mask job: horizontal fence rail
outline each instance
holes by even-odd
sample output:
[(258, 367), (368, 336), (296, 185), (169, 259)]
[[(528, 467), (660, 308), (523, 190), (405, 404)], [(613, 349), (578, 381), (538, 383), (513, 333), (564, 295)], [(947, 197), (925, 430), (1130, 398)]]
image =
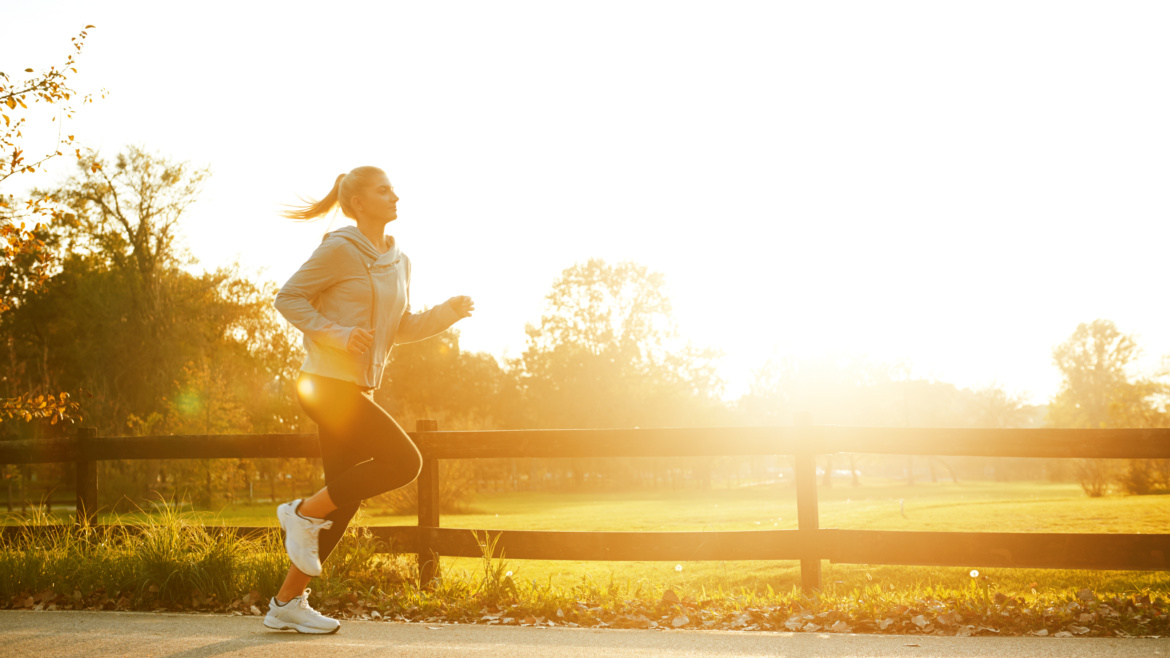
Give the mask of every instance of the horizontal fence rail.
[[(894, 428), (820, 426), (804, 428), (762, 427), (563, 430), (420, 431), (409, 433), (426, 459), (731, 456), (854, 453), (978, 457), (1084, 458), (1170, 458), (1170, 428), (1105, 430), (1035, 429)], [(52, 463), (91, 460), (254, 458), (320, 458), (316, 434), (268, 434), (264, 435), (187, 435), (0, 441), (0, 464)]]
[[(437, 557), (482, 557), (487, 535), (493, 536), (497, 558), (595, 561), (801, 560), (804, 588), (820, 588), (820, 560), (838, 563), (984, 567), (1149, 570), (1170, 570), (1170, 534), (1111, 534), (871, 531), (819, 528), (815, 456), (842, 452), (855, 453), (943, 456), (1057, 458), (1170, 458), (1170, 428), (1122, 430), (915, 428), (883, 428), (827, 426), (561, 430), (439, 431), (434, 421), (420, 421), (412, 435), (425, 461), (419, 480), (418, 525), (369, 528), (389, 550), (419, 554), (421, 579), (428, 582), (437, 572)], [(522, 458), (703, 457), (735, 455), (794, 455), (799, 530), (687, 532), (611, 532), (478, 530), (440, 527), (438, 459)], [(96, 514), (97, 460), (130, 459), (319, 458), (317, 434), (97, 437), (85, 430), (73, 439), (0, 442), (0, 464), (76, 462), (79, 522), (92, 523)], [(251, 537), (278, 532), (276, 528), (208, 527), (209, 532), (231, 532)], [(3, 534), (9, 537), (37, 530), (8, 527)]]

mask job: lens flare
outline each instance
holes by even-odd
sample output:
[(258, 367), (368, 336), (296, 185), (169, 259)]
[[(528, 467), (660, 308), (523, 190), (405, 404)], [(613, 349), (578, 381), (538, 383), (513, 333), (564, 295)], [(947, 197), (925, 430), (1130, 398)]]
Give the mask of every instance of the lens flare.
[(306, 378), (303, 378), (297, 381), (297, 390), (300, 395), (307, 398), (312, 397), (314, 392), (312, 381)]

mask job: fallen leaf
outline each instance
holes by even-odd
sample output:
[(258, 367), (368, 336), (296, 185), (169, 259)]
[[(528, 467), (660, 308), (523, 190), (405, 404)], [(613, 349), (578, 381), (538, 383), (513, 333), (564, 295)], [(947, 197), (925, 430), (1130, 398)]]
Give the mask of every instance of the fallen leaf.
[(671, 623), (673, 627), (677, 628), (685, 625), (689, 623), (689, 619), (685, 616), (680, 615), (674, 618)]
[(1039, 630), (1031, 632), (1032, 635), (1041, 636), (1045, 636), (1049, 635), (1047, 629), (1039, 629)]
[(1061, 631), (1054, 634), (1054, 637), (1059, 638), (1069, 638), (1074, 637), (1072, 633), (1065, 631)]
[(261, 610), (255, 605), (254, 604), (250, 606), (249, 610), (251, 614), (257, 616), (261, 614)]
[(810, 622), (801, 629), (806, 632), (814, 632), (820, 630), (821, 626)]
[(920, 628), (924, 628), (928, 623), (924, 616), (920, 614), (912, 618), (911, 620), (914, 624)]
[(880, 630), (884, 630), (894, 623), (895, 620), (891, 618), (886, 618), (886, 619), (879, 621), (878, 624)]
[(851, 632), (851, 627), (847, 625), (844, 621), (837, 621), (828, 629), (833, 632), (844, 633)]
[(680, 603), (680, 599), (674, 591), (669, 589), (664, 592), (662, 599), (662, 602), (668, 604), (675, 604)]

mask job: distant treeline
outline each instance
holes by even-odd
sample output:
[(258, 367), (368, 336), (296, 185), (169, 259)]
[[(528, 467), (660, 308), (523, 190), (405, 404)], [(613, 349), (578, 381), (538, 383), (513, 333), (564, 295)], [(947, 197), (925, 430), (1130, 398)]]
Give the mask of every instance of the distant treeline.
[[(540, 322), (529, 326), (524, 354), (502, 363), (489, 354), (463, 351), (456, 331), (397, 349), (377, 400), (410, 430), (418, 418), (437, 419), (442, 429), (658, 427), (790, 424), (795, 412), (811, 412), (816, 423), (911, 427), (1153, 427), (1166, 423), (1165, 383), (1131, 372), (1138, 346), (1107, 320), (1081, 325), (1052, 355), (1066, 377), (1060, 393), (1045, 407), (1032, 406), (1001, 388), (961, 389), (947, 383), (912, 378), (900, 367), (854, 358), (763, 360), (747, 395), (725, 401), (715, 351), (690, 344), (677, 330), (662, 275), (636, 263), (593, 260), (571, 266), (552, 284)], [(109, 161), (89, 155), (60, 187), (32, 193), (62, 209), (58, 221), (36, 232), (52, 259), (46, 271), (42, 256), (16, 254), (0, 264), (0, 290), (9, 309), (0, 315), (5, 354), (0, 361), (0, 394), (10, 399), (66, 394), (79, 405), (64, 422), (14, 418), (0, 422), (0, 440), (58, 437), (79, 423), (109, 435), (313, 432), (313, 424), (301, 413), (292, 387), (303, 355), (299, 334), (272, 309), (276, 283), (253, 280), (234, 267), (196, 274), (197, 261), (180, 247), (178, 231), (208, 172), (131, 147)], [(791, 479), (787, 458), (764, 459), (494, 460), (443, 463), (446, 504), (464, 504), (477, 489), (633, 488), (734, 486)], [(321, 485), (319, 466), (301, 459), (104, 462), (100, 478), (102, 503), (126, 508), (158, 496), (186, 498), (203, 507), (254, 499), (279, 500), (308, 493)], [(1022, 478), (1079, 479), (1088, 493), (1165, 491), (1170, 484), (1167, 464), (1156, 461), (915, 459), (855, 455), (823, 461), (825, 482), (846, 485), (860, 477), (1013, 479)], [(3, 468), (9, 506), (39, 499), (69, 479), (69, 464)], [(378, 501), (388, 509), (410, 510), (415, 494), (408, 488)], [(70, 492), (58, 488), (52, 497), (66, 501)]]

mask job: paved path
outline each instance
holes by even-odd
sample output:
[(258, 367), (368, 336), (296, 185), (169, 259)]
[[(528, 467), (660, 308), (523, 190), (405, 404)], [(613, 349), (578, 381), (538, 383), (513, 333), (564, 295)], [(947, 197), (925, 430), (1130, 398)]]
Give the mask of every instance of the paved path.
[(382, 655), (425, 656), (644, 656), (695, 657), (718, 656), (915, 656), (1006, 658), (1010, 656), (1096, 657), (1109, 656), (1170, 656), (1170, 639), (944, 638), (940, 637), (715, 631), (663, 631), (536, 628), (372, 622), (344, 622), (339, 633), (328, 636), (310, 636), (264, 629), (259, 617), (182, 614), (60, 611), (52, 612), (0, 611), (0, 656), (75, 656), (89, 658), (97, 656), (159, 656), (184, 657), (233, 655), (282, 657)]

